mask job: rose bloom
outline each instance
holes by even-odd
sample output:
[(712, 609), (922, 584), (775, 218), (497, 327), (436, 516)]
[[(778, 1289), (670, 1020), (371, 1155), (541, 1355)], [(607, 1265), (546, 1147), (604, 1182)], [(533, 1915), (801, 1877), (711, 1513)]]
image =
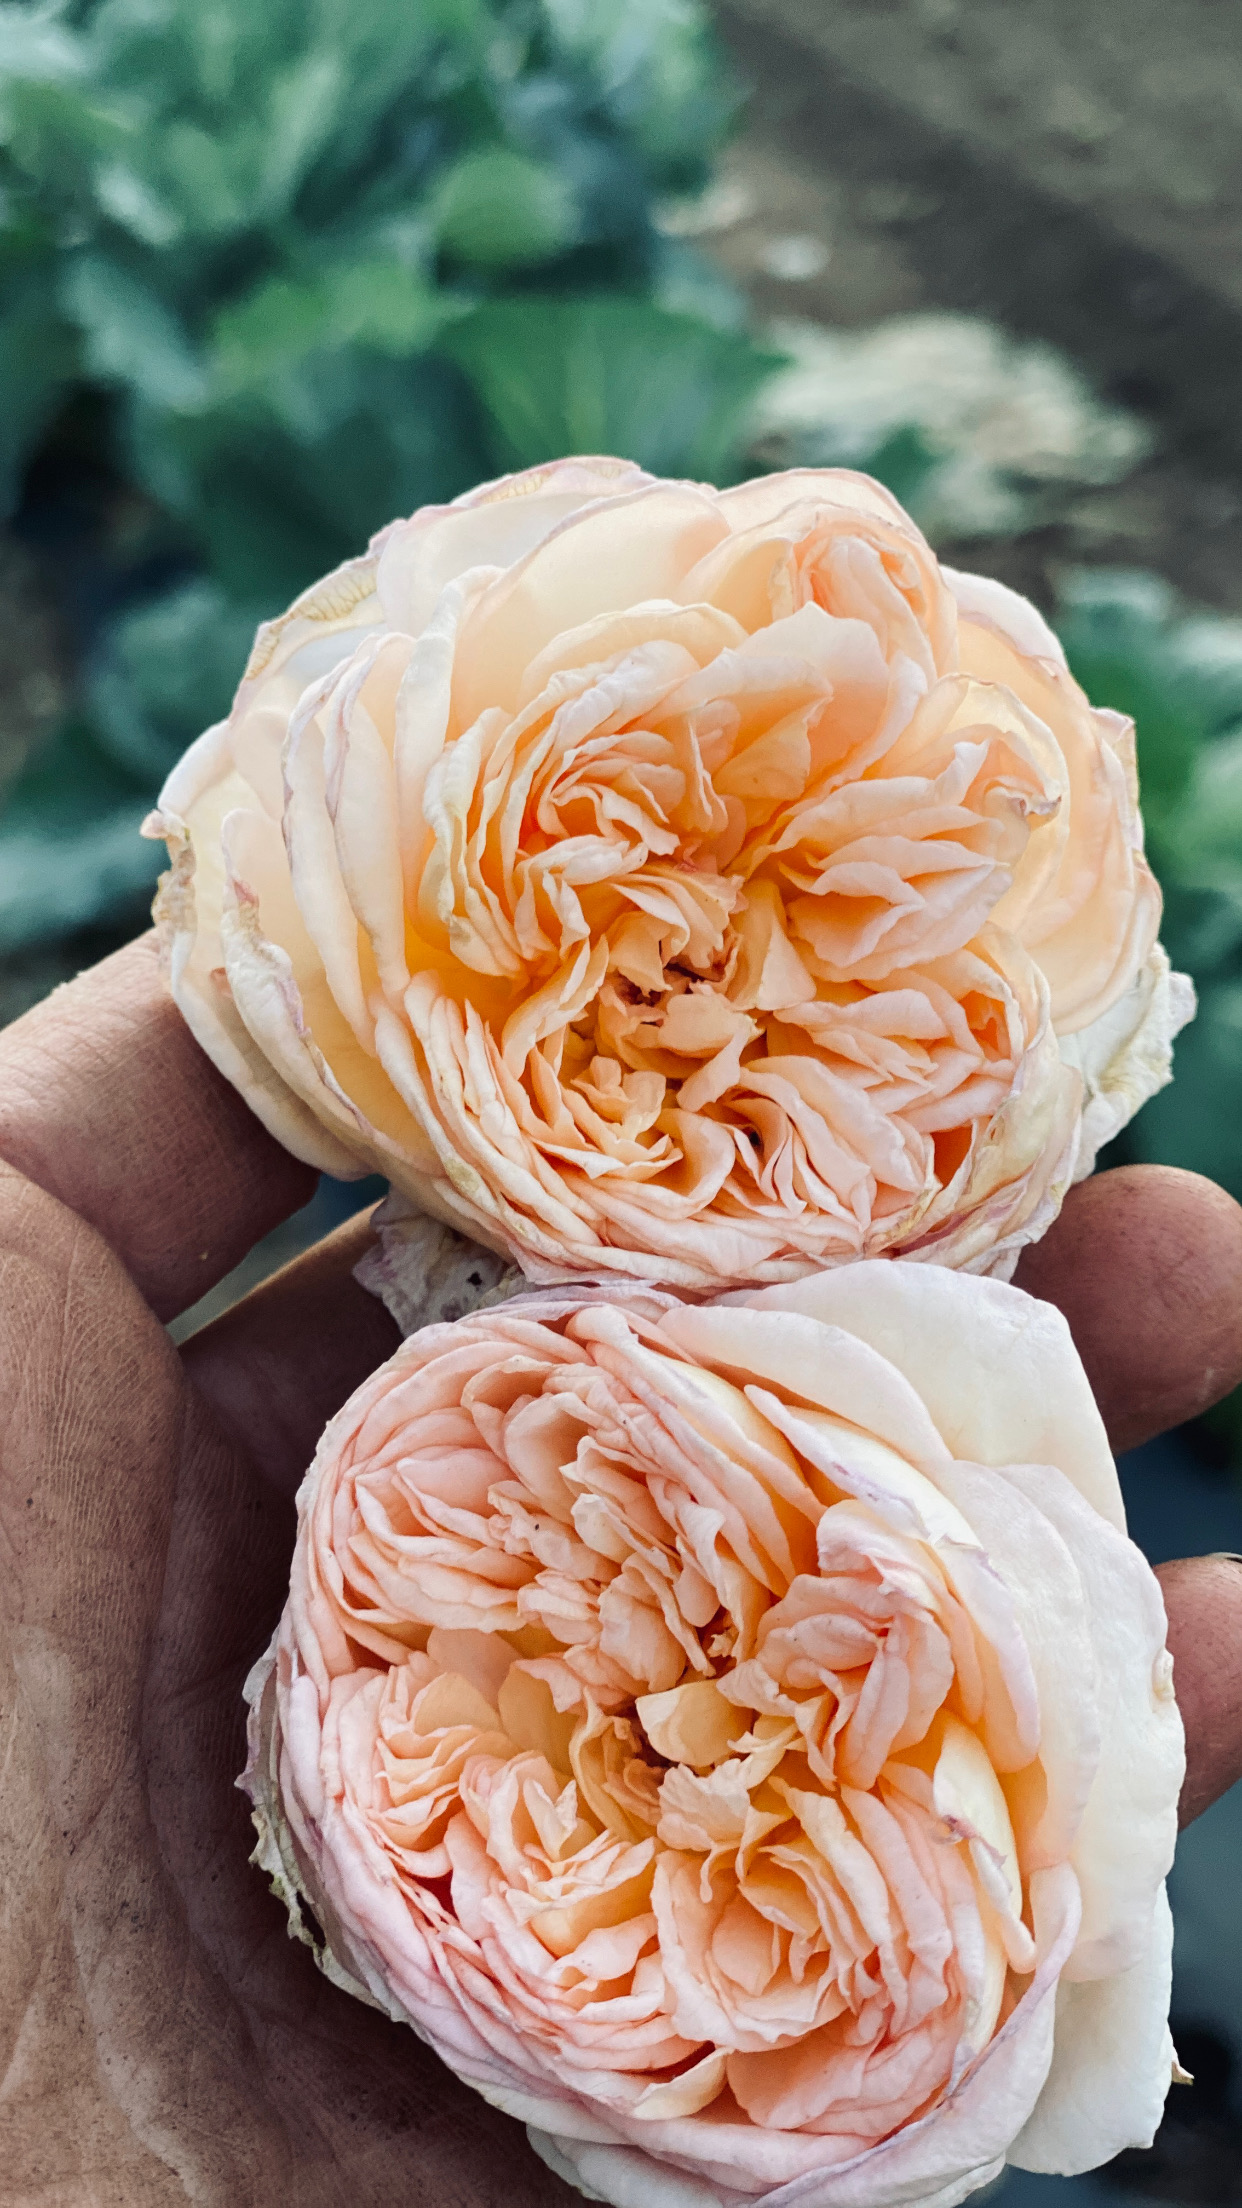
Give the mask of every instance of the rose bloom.
[(513, 477), (395, 524), (261, 631), (230, 717), (200, 738), (170, 776), (150, 825), (174, 856), (157, 907), (177, 1001), (212, 1059), (290, 1150), (337, 1175), (379, 1170), (398, 1191), (547, 1282), (608, 1272), (703, 1290), (795, 1279), (844, 1260), (899, 1251), (1005, 1275), (1106, 1141), (1170, 1074), (1170, 1040), (1194, 1001), (1158, 946), (1159, 892), (1143, 858), (1130, 723), (1090, 707), (1041, 616), (1001, 585), (943, 570), (899, 504), (874, 481), (842, 470), (791, 471), (727, 490), (653, 479), (622, 461), (574, 459)]
[(330, 1424), (302, 1488), (290, 1597), (273, 1645), (251, 1676), (250, 1790), (265, 1864), (307, 1938), (301, 1896), (314, 1912), (328, 1974), (414, 2029), (493, 2105), (520, 2118), (552, 2168), (617, 2207), (730, 2208), (779, 2198), (780, 2208), (949, 2208), (1002, 2169), (1078, 2172), (1154, 2135), (1170, 2078), (1170, 1922), (1163, 1881), (1172, 1855), (1184, 1753), (1158, 1583), (1125, 1534), (1120, 1492), (1099, 1416), (1060, 1314), (1006, 1285), (905, 1262), (866, 1262), (697, 1308), (643, 1286), (540, 1290), (412, 1336)]

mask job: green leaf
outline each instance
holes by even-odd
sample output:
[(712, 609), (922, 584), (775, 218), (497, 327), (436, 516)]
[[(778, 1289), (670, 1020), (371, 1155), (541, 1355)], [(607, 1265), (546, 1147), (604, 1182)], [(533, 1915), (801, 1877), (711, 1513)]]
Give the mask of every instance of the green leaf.
[(152, 891), (161, 862), (159, 850), (139, 834), (151, 794), (116, 767), (83, 719), (70, 719), (24, 769), (0, 810), (0, 955), (139, 909)]
[(110, 624), (93, 656), (88, 691), (92, 717), (101, 748), (118, 767), (156, 789), (173, 763), (202, 730), (227, 714), (248, 657), (263, 609), (234, 604), (215, 581), (198, 576), (124, 612)]
[(688, 188), (701, 181), (706, 160), (740, 109), (740, 94), (727, 68), (706, 11), (688, 0), (542, 0), (557, 57), (586, 71), (599, 87), (614, 125), (635, 141), (665, 188)]
[(502, 146), (481, 148), (464, 153), (441, 178), (429, 210), (432, 228), (442, 252), (452, 260), (471, 266), (490, 269), (531, 265), (555, 256), (573, 243), (579, 227), (572, 189), (553, 167)]
[(919, 426), (905, 425), (895, 430), (859, 465), (886, 486), (905, 506), (914, 507), (935, 474), (942, 458), (932, 450)]
[(180, 212), (159, 195), (135, 168), (120, 160), (114, 160), (100, 165), (94, 177), (95, 196), (102, 211), (119, 227), (128, 232), (143, 245), (158, 249), (169, 246), (179, 238), (184, 226)]
[(204, 369), (178, 317), (148, 286), (120, 265), (94, 253), (75, 255), (63, 273), (59, 295), (67, 316), (81, 330), (83, 359), (88, 372), (101, 381), (129, 386), (144, 399), (174, 411), (188, 411), (200, 406), (208, 393)]
[(635, 460), (657, 473), (727, 481), (735, 470), (755, 392), (782, 363), (780, 356), (761, 351), (747, 339), (635, 298), (598, 296), (575, 300), (527, 299), (489, 302), (454, 326), (440, 342), (468, 376), (489, 418), (496, 467), (518, 469), (570, 453), (610, 453)]
[(83, 48), (57, 11), (20, 5), (0, 5), (0, 128), (4, 118), (4, 96), (10, 87), (22, 82), (71, 83), (85, 76), (88, 64)]
[(256, 196), (258, 211), (268, 219), (287, 212), (309, 168), (329, 141), (350, 91), (340, 54), (327, 45), (324, 49), (307, 53), (275, 78), (271, 87), (267, 118), (267, 150)]
[(50, 264), (9, 285), (0, 317), (0, 514), (10, 513), (21, 495), (23, 470), (72, 379), (77, 363), (75, 336), (57, 307)]
[(394, 259), (344, 263), (303, 281), (273, 277), (218, 315), (214, 329), (214, 373), (219, 390), (231, 394), (262, 386), (301, 363), (309, 354), (357, 344), (398, 357), (423, 350), (446, 321), (462, 310), (454, 300), (431, 289), (424, 279), (403, 263)]
[(374, 531), (398, 514), (451, 498), (495, 469), (478, 433), (478, 410), (459, 371), (433, 354), (404, 360), (348, 349), (314, 356), (272, 390), (192, 415), (143, 415), (132, 439), (152, 492), (184, 514), (230, 599), (275, 613), (314, 578), (359, 550)]

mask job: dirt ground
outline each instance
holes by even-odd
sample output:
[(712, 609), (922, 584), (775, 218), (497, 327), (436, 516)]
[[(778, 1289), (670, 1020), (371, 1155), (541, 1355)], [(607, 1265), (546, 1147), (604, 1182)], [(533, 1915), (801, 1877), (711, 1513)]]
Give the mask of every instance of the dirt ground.
[[(725, 163), (741, 216), (706, 241), (764, 312), (856, 326), (893, 314), (945, 307), (990, 316), (1016, 333), (1060, 345), (1107, 395), (1142, 413), (1156, 433), (1154, 457), (1120, 486), (1077, 503), (1068, 523), (1030, 538), (979, 547), (979, 563), (1045, 600), (1052, 567), (1083, 561), (1152, 567), (1199, 601), (1242, 612), (1242, 0), (724, 0), (714, 12), (750, 96), (746, 127)], [(792, 279), (781, 272), (780, 240), (815, 241), (823, 268)]]

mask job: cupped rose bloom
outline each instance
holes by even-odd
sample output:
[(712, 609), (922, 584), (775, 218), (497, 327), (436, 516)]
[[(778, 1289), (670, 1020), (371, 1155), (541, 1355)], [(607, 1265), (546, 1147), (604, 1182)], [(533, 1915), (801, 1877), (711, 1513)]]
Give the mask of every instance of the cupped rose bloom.
[(1004, 1275), (1105, 1141), (1170, 1074), (1170, 1041), (1193, 1001), (1158, 947), (1159, 892), (1143, 858), (1130, 723), (1091, 707), (1035, 609), (1000, 585), (944, 570), (894, 498), (849, 471), (791, 471), (727, 490), (653, 479), (621, 461), (570, 459), (399, 521), (261, 632), (229, 719), (202, 736), (169, 778), (151, 825), (174, 855), (157, 908), (177, 1000), (208, 1053), (288, 1148), (338, 1175), (378, 1169), (401, 1194), (548, 1282), (610, 1272), (702, 1291), (794, 1279), (847, 1259), (898, 1252)]
[(1172, 1854), (1184, 1754), (1158, 1583), (1130, 1541), (1103, 1428), (1062, 1318), (1011, 1287), (930, 1266), (869, 1262), (696, 1307), (644, 1286), (538, 1290), (413, 1335), (330, 1424), (302, 1488), (290, 1597), (275, 1640), (248, 1684), (257, 1851), (332, 1978), (413, 2027), (490, 2102), (522, 2120), (553, 2169), (616, 2206), (949, 2208), (1003, 2168), (1078, 2172), (1154, 2135), (1169, 2082), (1170, 1923), (1163, 1882)]

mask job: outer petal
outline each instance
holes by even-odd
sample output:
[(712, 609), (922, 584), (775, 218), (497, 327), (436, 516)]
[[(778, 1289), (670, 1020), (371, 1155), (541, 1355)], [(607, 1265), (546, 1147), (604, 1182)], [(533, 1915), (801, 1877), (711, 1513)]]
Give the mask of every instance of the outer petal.
[[(1017, 923), (1020, 935), (1049, 977), (1057, 1033), (1077, 1032), (1105, 1012), (1128, 988), (1150, 955), (1159, 927), (1161, 895), (1143, 855), (1131, 726), (1115, 715), (1093, 709), (1065, 665), (1064, 654), (1032, 607), (1002, 586), (971, 577), (949, 576), (963, 616), (960, 633), (963, 668), (982, 679), (1004, 684), (1046, 725), (1062, 751), (1068, 776), (1067, 817), (1054, 831), (1063, 844), (1057, 880), (1031, 913)], [(1027, 865), (1042, 866), (1039, 832), (1030, 841)], [(1009, 925), (1003, 901), (996, 914), (998, 924)], [(1021, 902), (1022, 869), (1015, 894)]]
[(952, 569), (946, 565), (941, 570), (957, 601), (960, 612), (966, 619), (992, 627), (1005, 635), (1018, 651), (1030, 657), (1047, 659), (1063, 668), (1067, 665), (1064, 650), (1056, 634), (1031, 602), (998, 580)]
[(384, 1076), (377, 1060), (360, 1045), (328, 989), (320, 964), (294, 907), (279, 831), (265, 814), (234, 812), (222, 826), (222, 843), (229, 872), (220, 936), (228, 988), (238, 1015), (266, 1061), (316, 1118), (328, 1136), (340, 1142), (345, 1159), (326, 1168), (355, 1178), (361, 1169), (358, 1155), (385, 1173), (421, 1154), (430, 1159), (419, 1130)]
[(1044, 1785), (1029, 1788), (1020, 1773), (1010, 1781), (1009, 1798), (1023, 1871), (1050, 1866), (1071, 1856), (1100, 1765), (1102, 1744), (1101, 1703), (1112, 1691), (1101, 1678), (1098, 1621), (1093, 1620), (1073, 1549), (1039, 1505), (1046, 1482), (1061, 1476), (1040, 1470), (1037, 1493), (1027, 1494), (1009, 1475), (954, 1462), (937, 1482), (963, 1512), (1010, 1591), (1035, 1676), (1041, 1720), (1040, 1756)]
[[(162, 880), (153, 911), (174, 999), (201, 1047), (277, 1140), (304, 1162), (347, 1179), (360, 1174), (356, 1150), (329, 1132), (252, 1037), (236, 1007), (227, 984), (219, 925), (224, 891), (224, 857), (220, 831), (206, 842), (203, 869), (210, 922), (202, 928), (198, 913), (200, 871), (195, 847), (182, 820), (166, 809), (151, 815), (147, 827), (167, 840), (173, 864)], [(215, 812), (246, 791), (238, 776), (226, 775), (207, 797)]]
[(1128, 991), (1093, 1023), (1077, 1033), (1060, 1038), (1061, 1059), (1082, 1074), (1085, 1098), (1074, 1180), (1083, 1180), (1093, 1171), (1098, 1151), (1129, 1123), (1144, 1103), (1173, 1078), (1173, 1039), (1195, 1014), (1195, 990), (1189, 977), (1173, 971), (1162, 945), (1158, 943)]
[(1124, 1508), (1103, 1424), (1063, 1316), (1051, 1306), (999, 1282), (971, 1283), (947, 1269), (878, 1259), (728, 1300), (763, 1310), (796, 1311), (855, 1335), (880, 1353), (910, 1383), (954, 1457), (987, 1465), (1045, 1463), (1060, 1467), (1094, 1509), (1124, 1533)]
[(484, 565), (508, 568), (527, 555), (559, 524), (596, 499), (644, 487), (655, 479), (633, 464), (610, 458), (573, 457), (485, 483), (447, 506), (422, 508), (409, 520), (396, 522), (383, 531), (370, 549), (379, 555), (377, 590), (387, 620), (393, 628), (417, 636), (430, 619), (444, 587), (471, 569)]
[(1072, 1486), (1045, 1466), (1009, 1466), (1007, 1478), (1033, 1500), (1070, 1546), (1084, 1587), (1099, 1679), (1100, 1760), (1071, 1855), (1083, 1895), (1082, 1932), (1067, 1974), (1072, 1979), (1093, 1979), (1128, 1969), (1145, 1950), (1152, 1909), (1174, 1855), (1178, 1799), (1185, 1766), (1183, 1727), (1172, 1689), (1172, 1665), (1165, 1647), (1167, 1625), (1159, 1584), (1138, 1548), (1095, 1516)]
[(1063, 1979), (1057, 1994), (1053, 2061), (1033, 2114), (1010, 2149), (1006, 2160), (1019, 2169), (1054, 2174), (1073, 2174), (1099, 2166), (1127, 2147), (1150, 2147), (1162, 2115), (1170, 2080), (1174, 2050), (1167, 2021), (1171, 1989), (1173, 1924), (1163, 1885), (1156, 1897), (1145, 1950), (1128, 1970), (1101, 1981), (1082, 1983)]

